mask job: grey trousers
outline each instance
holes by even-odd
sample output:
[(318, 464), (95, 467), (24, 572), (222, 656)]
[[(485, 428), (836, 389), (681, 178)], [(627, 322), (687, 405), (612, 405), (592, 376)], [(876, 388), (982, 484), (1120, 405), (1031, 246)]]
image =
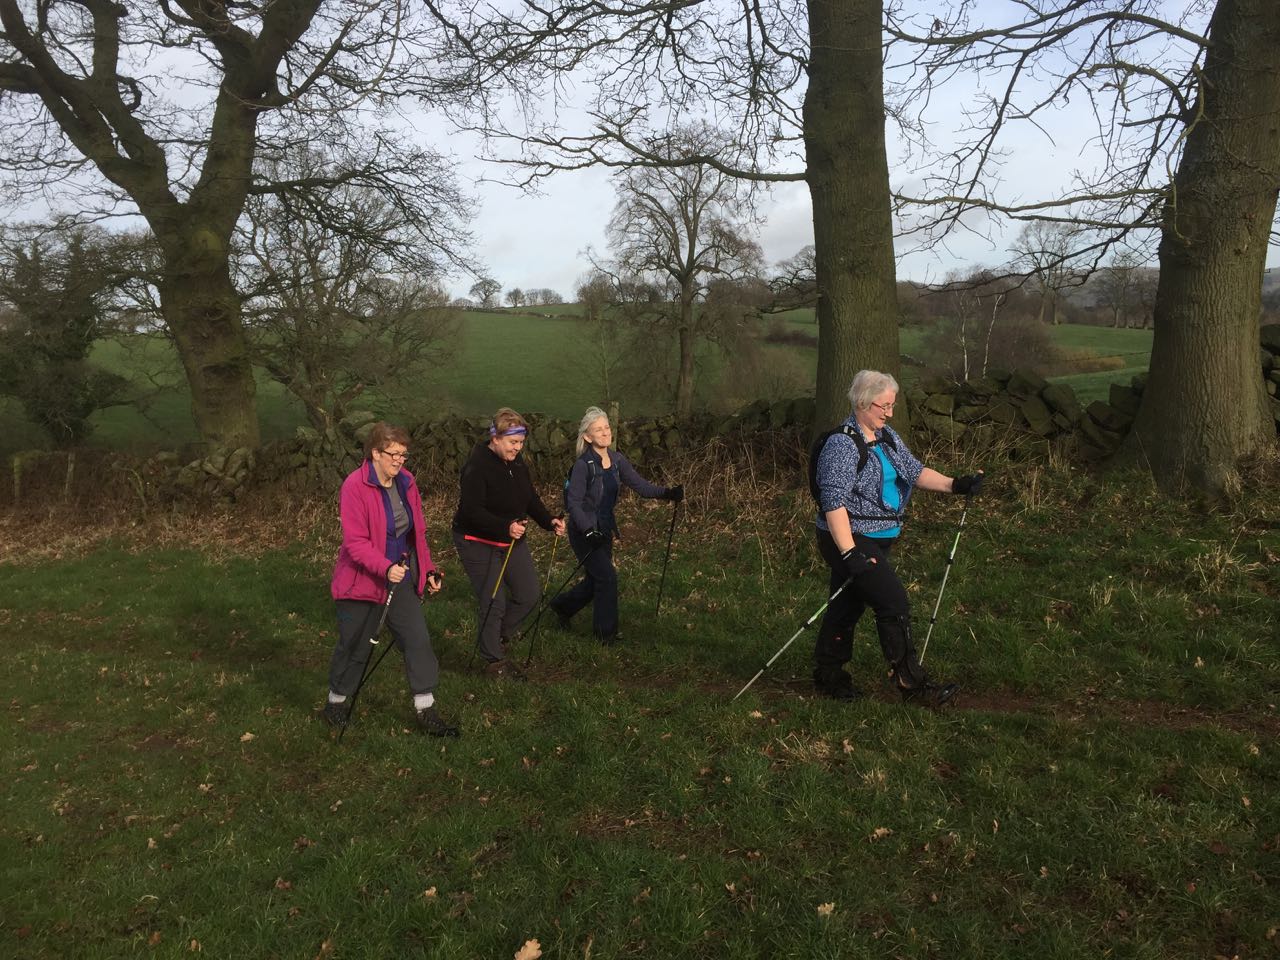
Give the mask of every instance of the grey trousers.
[[(433, 692), (438, 683), (439, 665), (431, 644), (420, 599), (414, 591), (410, 574), (394, 591), (386, 623), (396, 647), (401, 651), (410, 692), (416, 695)], [(331, 660), (329, 681), (332, 692), (348, 697), (356, 691), (367, 661), (376, 648), (368, 642), (381, 614), (382, 605), (358, 600), (337, 600), (338, 639)], [(388, 642), (384, 633), (379, 644)]]
[(496, 593), (494, 589), (506, 553), (504, 549), (465, 539), (455, 530), (453, 540), (463, 566), (478, 600), (477, 646), (482, 656), (492, 662), (503, 658), (502, 644), (505, 639), (513, 638), (522, 622), (538, 603), (540, 586), (530, 550), (524, 537), (516, 542)]

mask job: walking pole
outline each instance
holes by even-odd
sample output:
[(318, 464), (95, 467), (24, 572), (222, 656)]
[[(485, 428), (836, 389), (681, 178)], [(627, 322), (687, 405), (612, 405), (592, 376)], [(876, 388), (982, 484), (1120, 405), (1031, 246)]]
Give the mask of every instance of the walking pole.
[(482, 620), (476, 644), (473, 646), (468, 663), (469, 670), (474, 661), (476, 650), (482, 637), (494, 603), (496, 599), (496, 595), (501, 586), (504, 574), (511, 556), (519, 539), (513, 539), (509, 544), (507, 549), (487, 607), (485, 615)]
[(922, 665), (932, 631), (937, 620), (943, 594), (954, 559), (961, 533), (965, 524), (970, 497), (966, 495), (965, 504), (952, 547), (947, 559), (939, 592), (918, 660)]
[(669, 529), (669, 533), (660, 581), (660, 585), (655, 610), (655, 618), (659, 616), (666, 572), (671, 550), (673, 536), (678, 512), (681, 501), (678, 500), (673, 503), (673, 510)]
[(735, 701), (752, 686), (757, 679), (770, 667), (795, 640), (819, 618), (828, 607), (852, 582), (852, 578), (845, 581), (827, 600), (760, 669), (742, 689), (732, 698), (731, 702)]
[(556, 535), (553, 539), (553, 546), (546, 574), (544, 579), (543, 594), (545, 596), (546, 592), (554, 566), (556, 551), (560, 537)]
[(538, 628), (543, 615), (550, 604), (549, 597), (558, 596), (583, 567), (588, 558), (589, 558), (601, 544), (591, 547), (553, 594), (545, 591), (539, 608), (530, 627), (523, 632), (530, 637), (530, 646), (525, 663), (526, 668), (532, 661)]
[[(354, 716), (354, 710), (357, 698), (366, 681), (386, 653), (386, 649), (390, 649), (390, 643), (370, 669), (368, 666), (369, 662), (367, 658), (356, 689), (351, 696), (347, 714), (348, 723), (340, 727), (337, 740), (340, 743), (351, 720)], [(368, 641), (371, 647), (376, 647), (380, 642), (378, 638), (385, 624), (391, 603), (399, 583), (390, 585), (382, 610), (375, 629), (370, 636)], [(405, 552), (397, 563), (405, 565), (409, 555)], [(408, 578), (409, 574), (406, 569), (406, 576), (401, 582)]]

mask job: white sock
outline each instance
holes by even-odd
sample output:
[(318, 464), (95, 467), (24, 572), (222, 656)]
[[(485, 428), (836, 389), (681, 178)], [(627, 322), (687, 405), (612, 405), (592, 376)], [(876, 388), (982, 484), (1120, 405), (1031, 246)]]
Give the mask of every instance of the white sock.
[(344, 695), (339, 695), (331, 690), (328, 695), (328, 703), (343, 703), (348, 698)]
[(434, 705), (434, 696), (431, 692), (422, 694), (415, 694), (413, 698), (415, 711), (421, 711)]

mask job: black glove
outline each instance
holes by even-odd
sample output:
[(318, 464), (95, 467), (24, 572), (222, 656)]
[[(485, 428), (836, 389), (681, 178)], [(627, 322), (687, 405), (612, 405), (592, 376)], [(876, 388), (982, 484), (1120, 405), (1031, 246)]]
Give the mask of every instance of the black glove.
[(841, 559), (849, 576), (855, 578), (873, 569), (877, 561), (861, 553), (854, 547), (841, 554)]
[(684, 489), (682, 483), (666, 488), (662, 495), (662, 499), (678, 503), (684, 499)]
[(980, 472), (975, 474), (957, 477), (953, 481), (953, 492), (956, 494), (971, 495), (975, 495), (979, 493), (981, 489), (984, 477), (984, 473)]
[(584, 539), (589, 547), (594, 548), (606, 542), (608, 538), (608, 533), (594, 528), (584, 532)]

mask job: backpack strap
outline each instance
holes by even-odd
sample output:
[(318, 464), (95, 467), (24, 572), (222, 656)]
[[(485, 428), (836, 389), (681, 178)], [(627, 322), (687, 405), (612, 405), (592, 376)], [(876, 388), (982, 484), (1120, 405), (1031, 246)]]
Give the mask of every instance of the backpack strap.
[[(858, 428), (843, 423), (838, 427), (829, 431), (821, 437), (815, 447), (810, 461), (811, 477), (811, 490), (815, 500), (818, 500), (816, 477), (817, 460), (830, 437), (838, 433), (842, 433), (852, 439), (858, 451), (857, 474), (861, 472), (870, 458), (872, 446), (883, 445), (897, 452), (897, 444), (887, 431), (878, 439), (869, 443)], [(900, 510), (893, 513), (869, 515), (849, 513), (850, 520), (878, 521), (893, 518), (900, 523), (904, 513)]]

